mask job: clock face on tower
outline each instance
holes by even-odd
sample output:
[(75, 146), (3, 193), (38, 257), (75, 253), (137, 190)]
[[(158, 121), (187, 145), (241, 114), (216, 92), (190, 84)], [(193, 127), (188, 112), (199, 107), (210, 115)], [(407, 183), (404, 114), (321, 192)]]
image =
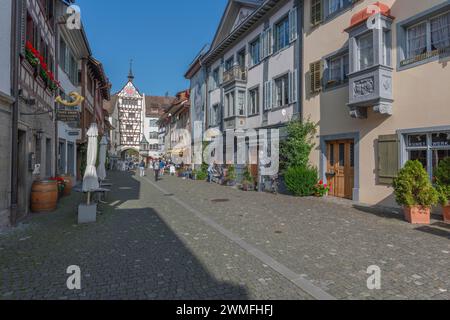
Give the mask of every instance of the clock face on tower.
[(129, 96), (134, 96), (135, 94), (135, 89), (132, 87), (127, 87), (125, 90), (125, 94)]

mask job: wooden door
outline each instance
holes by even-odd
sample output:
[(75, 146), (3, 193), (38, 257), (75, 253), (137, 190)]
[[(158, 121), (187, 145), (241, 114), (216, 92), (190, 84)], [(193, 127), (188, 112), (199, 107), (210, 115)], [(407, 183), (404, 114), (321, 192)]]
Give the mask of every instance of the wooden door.
[(338, 141), (333, 141), (327, 142), (327, 175), (328, 183), (331, 187), (330, 194), (332, 196), (343, 198), (352, 199), (354, 184), (354, 140), (340, 140)]

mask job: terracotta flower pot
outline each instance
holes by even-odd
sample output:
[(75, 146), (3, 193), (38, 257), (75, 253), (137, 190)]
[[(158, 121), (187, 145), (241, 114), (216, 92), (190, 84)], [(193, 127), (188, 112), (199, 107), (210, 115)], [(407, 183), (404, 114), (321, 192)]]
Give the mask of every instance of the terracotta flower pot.
[(448, 205), (443, 207), (443, 212), (444, 222), (449, 223), (450, 223), (450, 205)]
[(431, 222), (431, 208), (427, 207), (419, 206), (413, 206), (411, 207), (406, 207), (404, 208), (405, 218), (409, 223), (414, 224), (430, 224)]

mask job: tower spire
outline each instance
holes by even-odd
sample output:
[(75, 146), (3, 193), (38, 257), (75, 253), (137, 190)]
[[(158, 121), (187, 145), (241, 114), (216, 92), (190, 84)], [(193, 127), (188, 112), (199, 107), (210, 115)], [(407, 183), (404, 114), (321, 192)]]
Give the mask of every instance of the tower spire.
[(132, 69), (133, 63), (133, 59), (130, 59), (130, 68), (128, 78), (128, 80), (132, 82), (134, 79), (133, 71)]

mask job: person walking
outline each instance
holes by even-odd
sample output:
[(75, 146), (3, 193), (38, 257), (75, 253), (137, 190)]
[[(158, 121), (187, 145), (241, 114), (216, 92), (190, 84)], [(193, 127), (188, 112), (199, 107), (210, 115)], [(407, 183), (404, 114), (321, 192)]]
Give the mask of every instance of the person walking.
[(164, 176), (165, 167), (166, 165), (164, 161), (165, 160), (161, 160), (159, 164), (160, 168), (160, 170), (159, 174), (162, 176)]
[(170, 174), (171, 176), (175, 176), (176, 174), (176, 169), (174, 164), (172, 163), (170, 166)]
[(145, 164), (144, 160), (141, 160), (139, 167), (140, 175), (140, 177), (144, 177), (145, 175)]
[(157, 159), (154, 163), (153, 168), (154, 169), (155, 181), (156, 183), (159, 179), (160, 165), (159, 159), (158, 161)]

